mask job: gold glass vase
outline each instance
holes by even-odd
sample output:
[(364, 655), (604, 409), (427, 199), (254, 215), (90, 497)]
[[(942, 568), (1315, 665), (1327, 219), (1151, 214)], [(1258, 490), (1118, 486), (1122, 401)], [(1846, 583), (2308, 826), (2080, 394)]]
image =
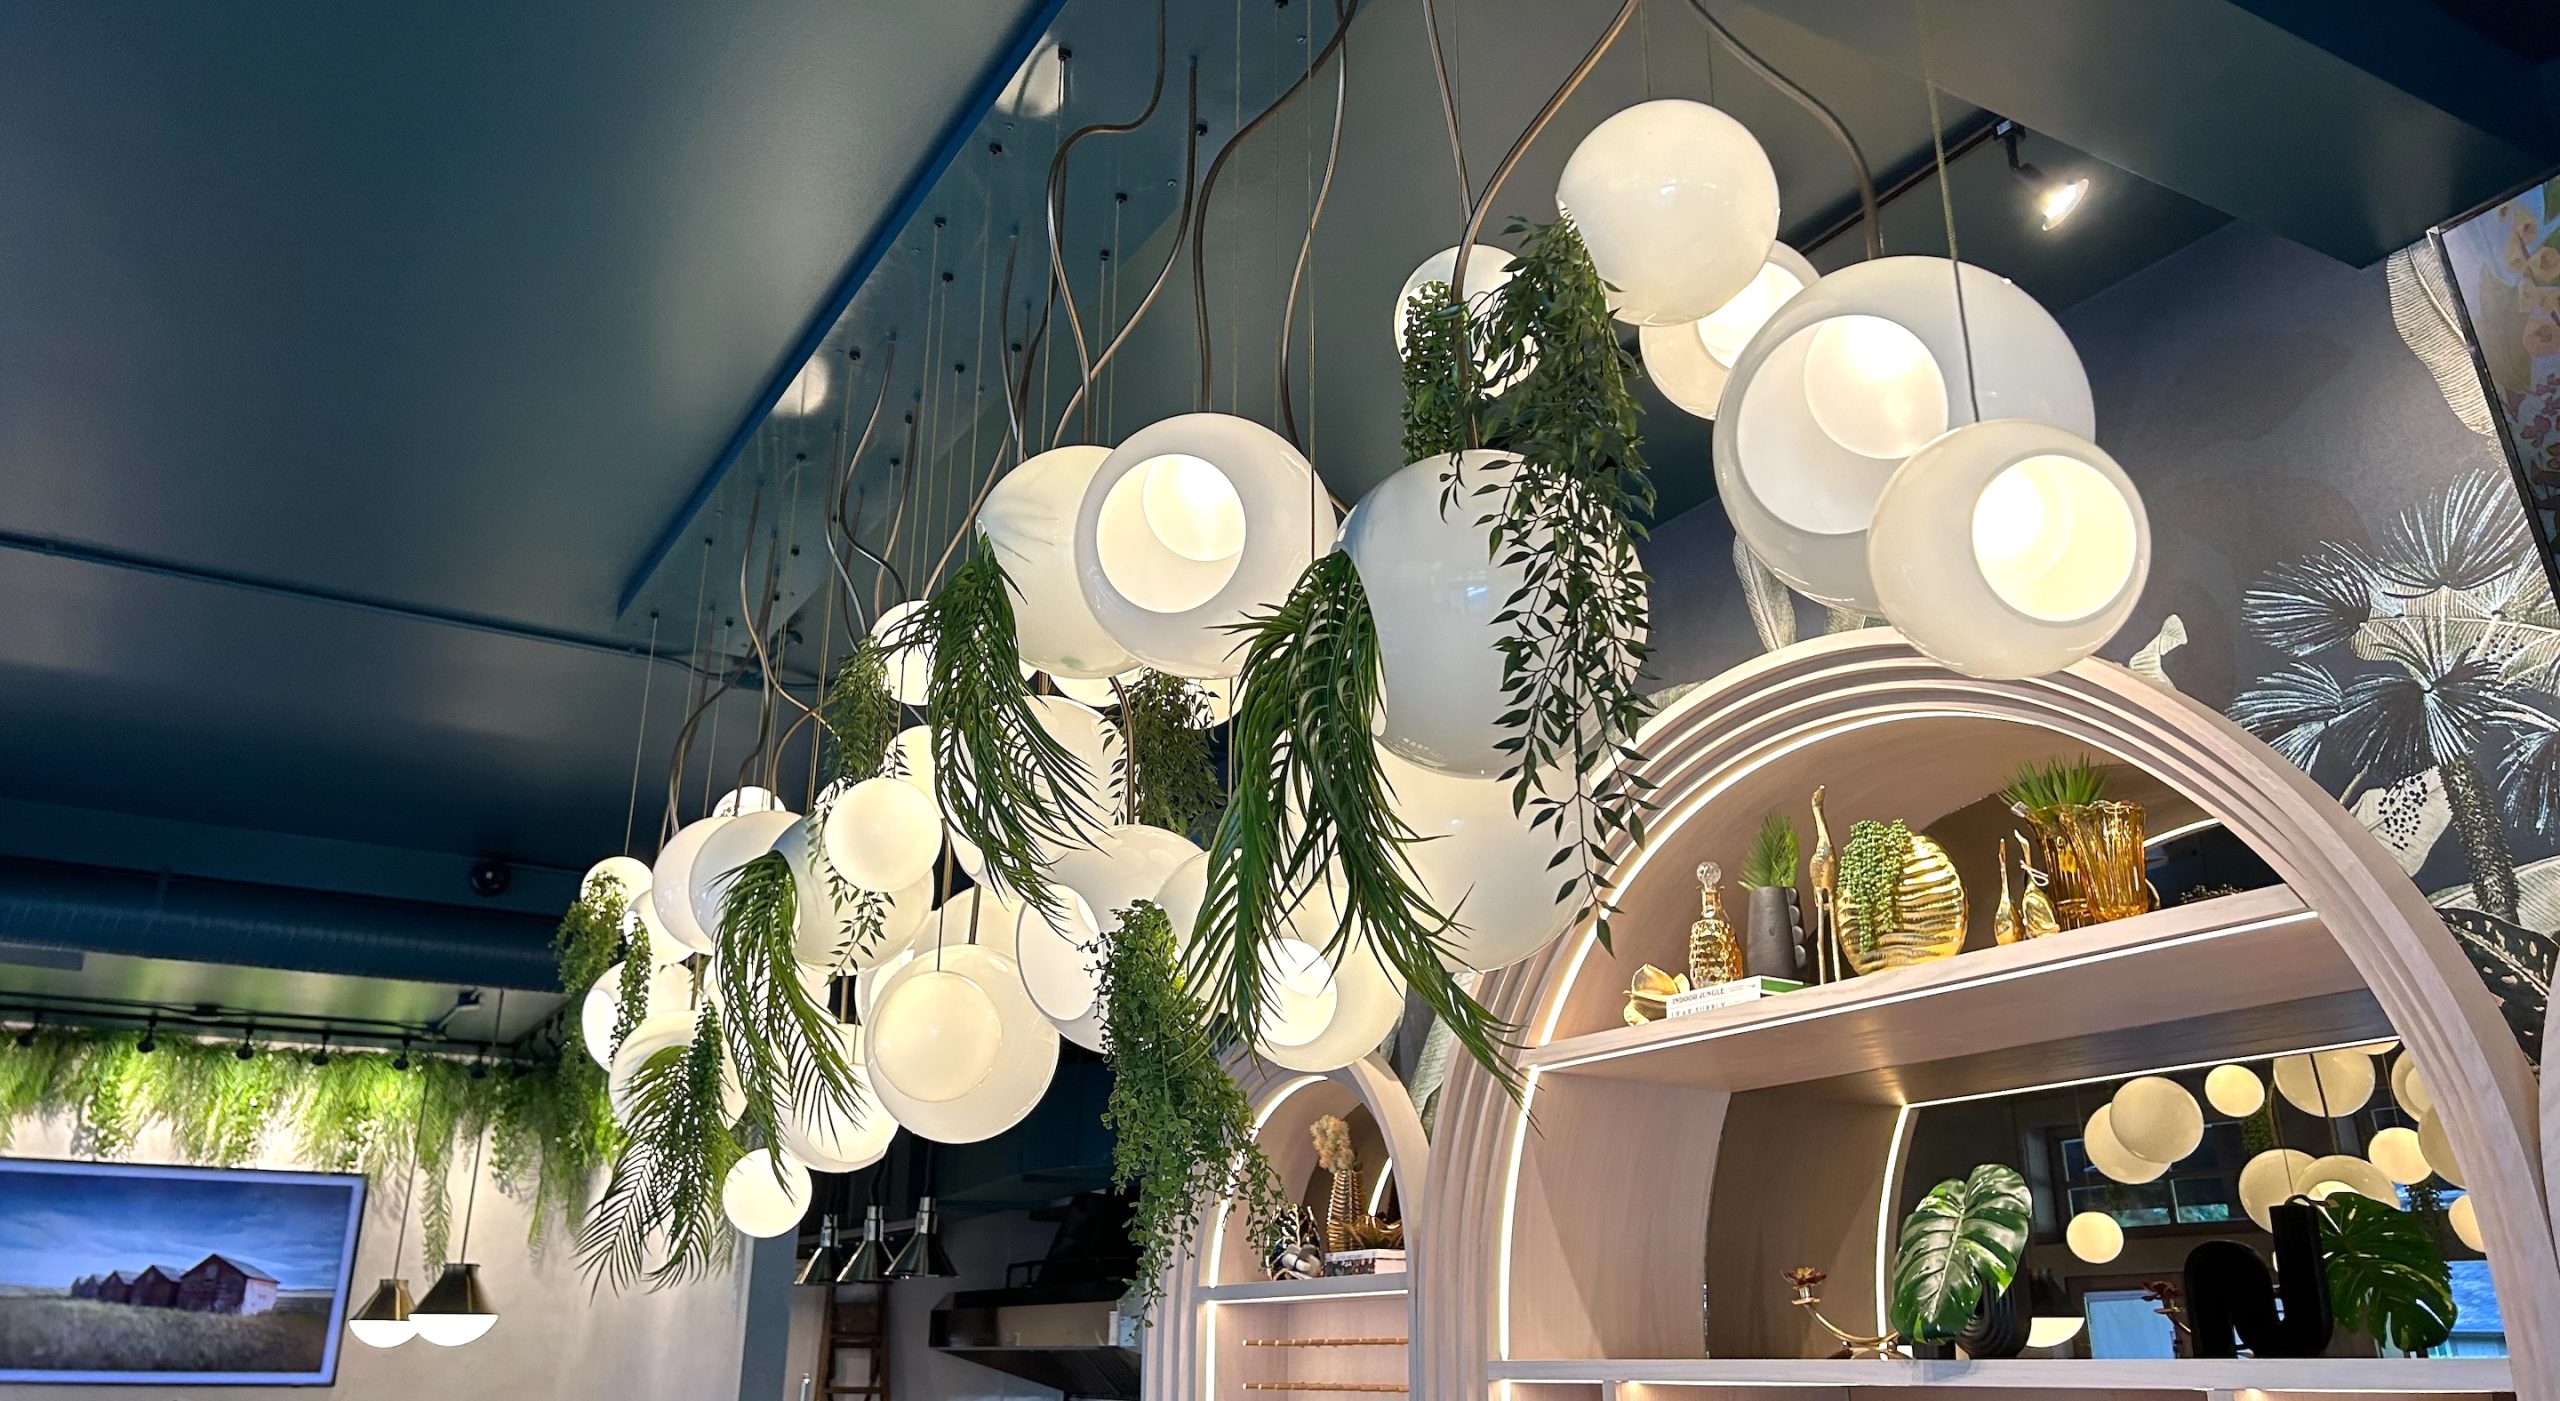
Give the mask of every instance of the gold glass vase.
[(1954, 866), (1944, 849), (1927, 837), (1913, 835), (1910, 853), (1895, 888), (1896, 927), (1877, 936), (1872, 946), (1861, 948), (1855, 932), (1862, 924), (1859, 902), (1846, 888), (1837, 894), (1841, 909), (1839, 940), (1842, 952), (1857, 975), (1863, 975), (1952, 956), (1962, 948), (1966, 937), (1966, 897)]
[(2050, 894), (2061, 929), (2068, 930), (2149, 912), (2155, 902), (2145, 874), (2144, 809), (2137, 803), (2106, 800), (2068, 805), (2029, 815), (2050, 868)]

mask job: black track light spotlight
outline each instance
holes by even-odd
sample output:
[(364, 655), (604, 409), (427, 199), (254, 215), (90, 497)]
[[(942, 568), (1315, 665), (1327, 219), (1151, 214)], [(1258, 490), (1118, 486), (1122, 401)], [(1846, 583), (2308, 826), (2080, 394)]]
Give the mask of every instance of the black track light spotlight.
[(2091, 182), (2085, 175), (2060, 180), (2049, 176), (2036, 164), (2020, 159), (2019, 144), (2026, 132), (2014, 122), (2003, 121), (1995, 131), (2004, 146), (2009, 168), (2030, 189), (2042, 230), (2056, 230), (2085, 204)]
[(252, 1059), (255, 1053), (252, 1040), (254, 1029), (253, 1024), (244, 1027), (240, 1044), (235, 1048), (234, 1054), (236, 1059), (244, 1062)]
[(407, 1072), (410, 1068), (410, 1045), (407, 1038), (403, 1038), (398, 1052), (390, 1065), (395, 1072)]
[(324, 1068), (330, 1063), (329, 1042), (329, 1034), (325, 1029), (321, 1035), (319, 1046), (310, 1055), (310, 1064), (315, 1068)]
[(31, 1048), (36, 1041), (42, 1013), (38, 1012), (31, 1015), (29, 1023), (15, 1037), (15, 1045), (22, 1049)]
[(147, 1018), (145, 1030), (136, 1043), (136, 1051), (141, 1054), (151, 1054), (157, 1050), (156, 1035), (157, 1016), (155, 1012)]

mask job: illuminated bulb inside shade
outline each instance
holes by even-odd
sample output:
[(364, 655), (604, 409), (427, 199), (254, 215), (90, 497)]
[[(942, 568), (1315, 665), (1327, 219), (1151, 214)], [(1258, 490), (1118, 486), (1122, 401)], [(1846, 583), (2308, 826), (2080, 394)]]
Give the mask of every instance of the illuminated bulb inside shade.
[(2091, 184), (2085, 177), (2054, 185), (2044, 192), (2037, 202), (2043, 229), (2052, 230), (2069, 218), (2083, 202)]
[(1773, 260), (1766, 263), (1744, 289), (1710, 315), (1694, 323), (1696, 336), (1716, 363), (1730, 368), (1746, 343), (1782, 304), (1804, 288), (1804, 280), (1790, 269)]
[(1339, 1005), (1331, 968), (1318, 948), (1300, 940), (1280, 938), (1265, 944), (1265, 971), (1273, 986), (1272, 1005), (1265, 1009), (1260, 1026), (1260, 1039), (1273, 1046), (1285, 1048), (1307, 1045), (1327, 1030)]
[(2043, 454), (2015, 463), (1996, 475), (1977, 498), (1972, 517), (1972, 542), (1977, 562), (1987, 583), (2003, 601), (2030, 617), (2049, 622), (2066, 622), (2088, 617), (2120, 596), (2137, 565), (2137, 530), (2131, 506), (2106, 478), (2086, 464), (2058, 454)]
[(1850, 315), (1831, 318), (1818, 328), (1808, 348), (1803, 372), (1807, 408), (1819, 429), (1840, 445), (1865, 457), (1904, 458), (1949, 428), (1948, 387), (1938, 364), (1920, 338), (1898, 323), (1877, 316)]
[(901, 1092), (920, 1101), (940, 1103), (956, 1099), (981, 1085), (995, 1067), (1004, 1033), (1001, 1017), (989, 994), (970, 978), (957, 973), (928, 971), (894, 989), (877, 1010), (870, 1031), (870, 1064), (875, 1075), (888, 1079)]
[(2046, 1349), (2059, 1346), (2075, 1338), (2085, 1328), (2086, 1318), (2080, 1315), (2040, 1316), (2031, 1319), (2027, 1344), (2028, 1349)]
[(1176, 453), (1154, 458), (1136, 470), (1143, 475), (1142, 504), (1147, 523), (1164, 546), (1187, 559), (1204, 563), (1226, 560), (1243, 549), (1246, 527), (1243, 503), (1234, 485), (1212, 464), (1195, 456)]

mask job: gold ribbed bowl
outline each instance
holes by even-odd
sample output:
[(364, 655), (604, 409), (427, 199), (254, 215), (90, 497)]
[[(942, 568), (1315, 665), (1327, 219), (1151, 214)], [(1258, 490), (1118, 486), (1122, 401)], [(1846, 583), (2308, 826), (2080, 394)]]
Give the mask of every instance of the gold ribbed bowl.
[(1927, 837), (1913, 835), (1911, 853), (1896, 888), (1899, 926), (1878, 939), (1872, 948), (1860, 950), (1854, 937), (1857, 904), (1847, 890), (1840, 892), (1841, 913), (1839, 935), (1842, 950), (1856, 974), (1863, 975), (1952, 956), (1960, 950), (1966, 938), (1966, 896), (1951, 859), (1940, 845)]

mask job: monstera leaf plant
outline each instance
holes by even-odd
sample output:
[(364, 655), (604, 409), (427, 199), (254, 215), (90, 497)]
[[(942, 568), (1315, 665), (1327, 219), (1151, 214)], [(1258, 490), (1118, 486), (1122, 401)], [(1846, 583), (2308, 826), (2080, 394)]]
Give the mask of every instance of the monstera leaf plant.
[(1903, 1223), (1893, 1270), (1889, 1324), (1907, 1340), (1922, 1344), (1944, 1344), (1955, 1340), (1987, 1293), (2007, 1288), (2014, 1276), (2028, 1235), (2031, 1201), (2029, 1190), (2019, 1172), (2002, 1164), (1978, 1165), (1964, 1180), (1949, 1179), (1932, 1188)]
[(2457, 1315), (2448, 1266), (2423, 1218), (2354, 1192), (2337, 1192), (2315, 1203), (2320, 1219), (2332, 1314), (2341, 1323), (2407, 1353), (2424, 1353), (2448, 1340)]

